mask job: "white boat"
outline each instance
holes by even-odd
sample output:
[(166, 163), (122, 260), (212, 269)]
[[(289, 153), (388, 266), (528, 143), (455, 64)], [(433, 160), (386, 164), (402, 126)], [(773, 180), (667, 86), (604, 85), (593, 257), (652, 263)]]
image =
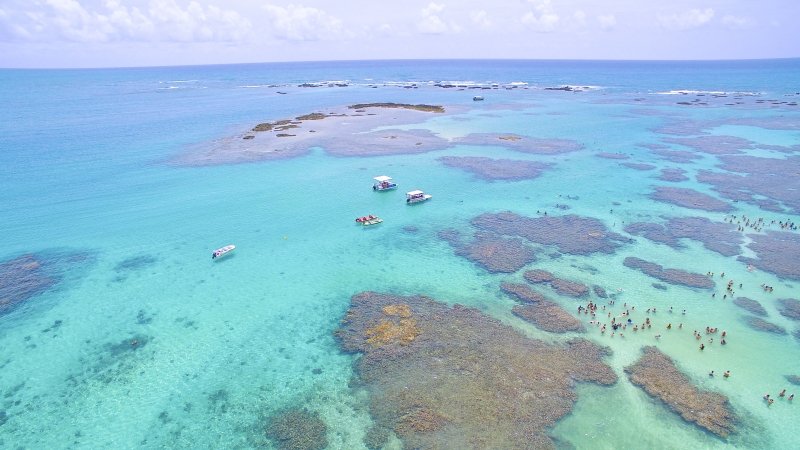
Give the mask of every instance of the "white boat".
[(421, 202), (426, 201), (432, 198), (432, 195), (426, 194), (420, 190), (415, 190), (406, 193), (406, 200), (407, 204), (412, 204)]
[(484, 97), (482, 96), (474, 96), (473, 99), (473, 101), (483, 101), (484, 99)]
[(381, 191), (394, 189), (397, 187), (397, 183), (392, 182), (392, 178), (388, 176), (383, 175), (381, 176), (377, 176), (373, 178), (376, 181), (373, 185), (373, 190), (377, 191)]
[(219, 248), (212, 252), (212, 259), (215, 259), (220, 258), (230, 253), (236, 248), (233, 244)]

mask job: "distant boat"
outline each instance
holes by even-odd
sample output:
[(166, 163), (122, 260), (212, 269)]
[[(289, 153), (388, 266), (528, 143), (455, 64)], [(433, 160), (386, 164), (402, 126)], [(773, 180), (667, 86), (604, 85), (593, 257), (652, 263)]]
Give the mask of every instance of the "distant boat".
[(392, 182), (392, 178), (387, 176), (381, 175), (383, 176), (377, 176), (373, 178), (376, 181), (373, 185), (373, 190), (377, 191), (381, 191), (395, 189), (397, 186), (397, 184)]
[(355, 219), (356, 223), (358, 223), (364, 226), (368, 226), (378, 224), (383, 222), (383, 218), (382, 220), (379, 216), (370, 215), (361, 217)]
[(230, 253), (236, 248), (235, 245), (231, 244), (220, 248), (212, 252), (212, 259), (217, 259), (222, 257)]
[(426, 201), (432, 198), (432, 195), (426, 194), (420, 190), (416, 190), (407, 192), (406, 196), (406, 200), (407, 204), (412, 204), (421, 202)]
[(473, 101), (483, 101), (484, 99), (484, 97), (482, 96), (474, 96), (473, 99)]

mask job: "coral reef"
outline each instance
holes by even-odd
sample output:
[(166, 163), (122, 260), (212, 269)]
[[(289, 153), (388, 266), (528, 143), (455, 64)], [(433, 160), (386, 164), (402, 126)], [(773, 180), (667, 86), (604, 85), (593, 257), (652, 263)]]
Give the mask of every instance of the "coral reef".
[(625, 154), (621, 153), (600, 152), (594, 155), (601, 158), (619, 160), (629, 159), (629, 156)]
[(520, 238), (505, 238), (494, 233), (478, 232), (474, 234), (474, 239), (469, 243), (462, 242), (460, 235), (456, 230), (449, 229), (438, 232), (438, 236), (449, 243), (454, 249), (456, 254), (467, 259), (493, 273), (510, 273), (515, 272), (526, 265), (536, 260), (535, 251)]
[(38, 295), (54, 287), (63, 280), (65, 274), (72, 269), (89, 261), (89, 255), (84, 253), (54, 252), (49, 252), (38, 254), (25, 254), (0, 263), (0, 316), (8, 313)]
[(512, 134), (480, 133), (473, 133), (453, 140), (455, 144), (498, 146), (505, 147), (518, 152), (543, 155), (553, 155), (573, 152), (578, 151), (584, 148), (583, 144), (573, 140), (565, 139), (544, 139)]
[(728, 203), (708, 195), (689, 188), (684, 188), (660, 186), (656, 186), (654, 190), (650, 195), (651, 199), (687, 208), (703, 210), (713, 212), (728, 212), (733, 209)]
[(760, 331), (766, 332), (774, 334), (783, 335), (787, 334), (786, 329), (780, 326), (756, 316), (744, 316), (744, 322), (751, 328), (755, 330)]
[(737, 419), (729, 404), (727, 397), (719, 393), (703, 391), (694, 386), (686, 375), (679, 371), (672, 359), (653, 346), (646, 346), (641, 357), (635, 364), (624, 368), (631, 382), (645, 390), (650, 396), (660, 400), (685, 420), (694, 424), (720, 437), (725, 438), (736, 431)]
[(536, 178), (553, 165), (534, 161), (525, 161), (505, 159), (495, 159), (483, 157), (467, 157), (445, 156), (437, 159), (447, 166), (461, 169), (470, 172), (480, 179), (490, 181), (502, 180), (505, 181), (515, 181)]
[(539, 244), (556, 246), (561, 253), (577, 255), (586, 255), (597, 252), (602, 253), (614, 253), (621, 244), (632, 241), (619, 234), (609, 231), (602, 222), (593, 218), (574, 215), (556, 216), (546, 216), (534, 218), (519, 215), (512, 212), (501, 212), (499, 213), (486, 213), (473, 218), (472, 223), (476, 228), (509, 236), (518, 236)]
[(745, 297), (738, 297), (732, 302), (737, 306), (738, 306), (755, 315), (763, 317), (767, 315), (767, 311), (765, 309), (758, 301)]
[(623, 229), (628, 233), (642, 236), (652, 241), (662, 243), (674, 248), (684, 248), (679, 239), (691, 239), (702, 243), (706, 249), (722, 254), (724, 256), (733, 256), (739, 254), (742, 241), (741, 234), (736, 231), (736, 226), (730, 223), (720, 222), (714, 222), (704, 217), (679, 217), (668, 219), (665, 224), (642, 222), (631, 223)]
[[(451, 307), (422, 296), (404, 297), (365, 291), (352, 297), (350, 308), (335, 335), (344, 351), (364, 353), (355, 363), (357, 375), (370, 396), (370, 412), (377, 426), (393, 430), (408, 448), (555, 448), (546, 430), (570, 411), (576, 399), (573, 389), (574, 381), (591, 381), (606, 385), (615, 383), (617, 378), (612, 369), (601, 361), (607, 350), (583, 339), (572, 340), (561, 346), (527, 338), (518, 331), (476, 310), (458, 305)], [(420, 330), (419, 335), (409, 344), (391, 343), (376, 348), (367, 341), (366, 331), (387, 318), (384, 307), (399, 304), (407, 305)]]
[(657, 149), (651, 149), (651, 152), (665, 160), (676, 163), (682, 164), (691, 163), (696, 160), (702, 159), (702, 156), (696, 153), (688, 151), (679, 150)]
[(659, 179), (663, 181), (676, 182), (686, 181), (690, 179), (685, 175), (686, 171), (684, 169), (676, 168), (663, 168), (660, 174)]
[(526, 280), (532, 283), (549, 283), (551, 288), (560, 294), (575, 297), (583, 297), (589, 294), (589, 290), (588, 286), (578, 282), (557, 278), (553, 274), (543, 270), (537, 269), (525, 272), (524, 277)]
[(800, 281), (800, 266), (797, 262), (797, 256), (800, 252), (800, 234), (789, 232), (768, 231), (763, 234), (750, 234), (751, 242), (747, 247), (757, 254), (757, 258), (751, 258), (739, 256), (738, 260), (754, 266), (759, 269), (772, 273), (782, 278), (787, 278)]
[(742, 150), (754, 149), (753, 142), (743, 138), (733, 136), (711, 135), (704, 136), (673, 138), (664, 138), (663, 141), (684, 146), (689, 147), (699, 152), (717, 155), (733, 154), (742, 153)]
[(621, 163), (620, 165), (633, 169), (642, 171), (646, 171), (651, 170), (656, 168), (656, 166), (649, 164), (644, 163), (628, 162), (624, 162), (626, 163)]
[(781, 315), (790, 319), (795, 320), (800, 320), (800, 301), (793, 299), (789, 298), (786, 298), (778, 300), (778, 308)]
[(671, 284), (682, 285), (688, 287), (710, 289), (714, 287), (714, 282), (707, 276), (678, 269), (664, 269), (661, 265), (635, 257), (626, 257), (624, 261), (625, 266), (631, 268), (636, 269), (650, 276)]
[(532, 290), (528, 285), (513, 283), (501, 283), (501, 290), (506, 293), (522, 301), (525, 305), (515, 305), (512, 309), (513, 314), (533, 324), (540, 330), (557, 333), (563, 333), (573, 331), (584, 331), (583, 324), (559, 305), (549, 300), (541, 294)]
[(320, 450), (328, 447), (327, 426), (316, 412), (313, 413), (301, 408), (293, 408), (275, 415), (267, 424), (265, 430), (267, 437), (274, 441), (277, 447), (282, 450)]

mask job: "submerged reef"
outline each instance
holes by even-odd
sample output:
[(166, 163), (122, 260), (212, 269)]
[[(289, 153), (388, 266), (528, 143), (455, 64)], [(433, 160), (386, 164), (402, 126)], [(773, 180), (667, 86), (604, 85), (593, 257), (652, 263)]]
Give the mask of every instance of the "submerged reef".
[(516, 151), (524, 153), (543, 155), (554, 155), (568, 153), (578, 151), (583, 149), (584, 145), (576, 141), (567, 139), (548, 139), (536, 138), (512, 134), (486, 133), (473, 133), (468, 135), (454, 139), (454, 144), (485, 146), (501, 146)]
[(715, 392), (703, 391), (692, 384), (688, 377), (681, 372), (675, 365), (672, 359), (653, 346), (648, 346), (643, 349), (642, 357), (634, 364), (624, 369), (633, 384), (640, 387), (652, 397), (661, 401), (686, 421), (694, 424), (722, 438), (726, 438), (736, 430), (737, 418), (732, 410), (727, 397)]
[(716, 155), (733, 154), (742, 153), (743, 150), (748, 150), (754, 148), (752, 141), (740, 137), (719, 135), (703, 135), (705, 136), (673, 138), (664, 138), (663, 141), (670, 143), (682, 145), (693, 149), (699, 152)]
[(646, 171), (651, 170), (656, 168), (656, 166), (650, 164), (633, 162), (624, 162), (626, 163), (621, 163), (620, 165), (633, 169), (642, 171)]
[(660, 174), (659, 179), (663, 181), (676, 182), (686, 181), (690, 179), (685, 175), (686, 171), (684, 169), (676, 168), (663, 168)]
[(702, 156), (690, 151), (676, 150), (672, 150), (661, 148), (651, 149), (652, 153), (668, 161), (682, 164), (691, 163), (698, 159), (702, 159)]
[(38, 254), (25, 254), (0, 263), (0, 316), (8, 313), (40, 294), (53, 288), (61, 282), (68, 271), (86, 263), (90, 258), (88, 254), (84, 253), (56, 252), (49, 252)]
[(542, 283), (547, 283), (560, 294), (575, 297), (583, 297), (589, 294), (589, 289), (587, 285), (577, 282), (558, 278), (551, 273), (540, 269), (534, 269), (536, 270), (526, 271), (523, 277), (528, 281), (535, 284)]
[(439, 238), (448, 242), (454, 249), (456, 254), (469, 260), (492, 273), (513, 273), (530, 263), (536, 260), (535, 251), (520, 238), (506, 238), (496, 234), (487, 232), (478, 232), (474, 234), (474, 239), (468, 243), (463, 242), (460, 233), (456, 230), (449, 229), (438, 232)]
[[(613, 370), (601, 360), (609, 351), (586, 340), (576, 339), (559, 346), (528, 338), (518, 331), (474, 309), (458, 305), (451, 307), (422, 296), (398, 296), (364, 291), (352, 297), (350, 307), (336, 335), (343, 350), (364, 354), (355, 361), (357, 376), (370, 395), (370, 412), (378, 427), (393, 430), (407, 448), (531, 448), (554, 449), (554, 443), (547, 434), (548, 428), (570, 411), (576, 399), (574, 381), (589, 381), (607, 385), (615, 383), (617, 378)], [(403, 319), (417, 330), (412, 339), (401, 339), (408, 334), (398, 333), (377, 342), (370, 339), (377, 327), (403, 328)]]
[(778, 212), (789, 212), (795, 214), (800, 214), (800, 197), (797, 193), (800, 189), (800, 179), (797, 175), (800, 171), (800, 156), (790, 156), (784, 159), (780, 158), (768, 158), (743, 155), (726, 155), (718, 157), (721, 162), (720, 168), (728, 172), (714, 172), (703, 170), (698, 172), (697, 181), (712, 185), (714, 190), (724, 197), (732, 200), (741, 201), (756, 205), (763, 209)]
[(768, 321), (759, 317), (753, 316), (745, 316), (743, 320), (749, 327), (757, 331), (766, 332), (781, 335), (788, 334), (785, 328)]
[(738, 260), (748, 264), (751, 264), (759, 269), (772, 273), (781, 278), (800, 280), (800, 264), (798, 264), (797, 255), (800, 255), (800, 234), (789, 232), (768, 231), (764, 234), (750, 234), (752, 241), (747, 247), (756, 253), (757, 258), (751, 258), (739, 256)]
[(549, 300), (541, 294), (532, 290), (528, 285), (513, 283), (503, 283), (500, 290), (522, 301), (524, 305), (515, 305), (512, 309), (513, 314), (531, 323), (541, 330), (556, 333), (577, 332), (584, 331), (583, 323), (554, 302)]
[(448, 140), (440, 137), (426, 129), (391, 129), (390, 126), (407, 125), (422, 122), (431, 114), (444, 113), (444, 107), (435, 105), (415, 105), (391, 103), (368, 103), (348, 106), (323, 112), (316, 112), (278, 121), (260, 123), (244, 133), (195, 146), (172, 160), (172, 164), (194, 166), (227, 164), (286, 159), (305, 155), (317, 146), (333, 156), (373, 156), (399, 154), (413, 154), (445, 149), (453, 145)]
[(714, 287), (714, 282), (707, 276), (678, 269), (664, 269), (661, 265), (635, 257), (626, 257), (624, 261), (625, 266), (631, 268), (636, 269), (650, 276), (658, 279), (667, 283), (689, 287), (705, 289), (710, 289)]
[(282, 412), (270, 419), (265, 428), (266, 435), (282, 450), (321, 450), (327, 448), (328, 444), (327, 433), (327, 426), (320, 417), (319, 413), (311, 412), (301, 408), (293, 408)]
[(778, 300), (778, 307), (780, 314), (792, 320), (800, 320), (800, 301), (790, 298), (786, 298)]
[(627, 155), (622, 153), (600, 152), (595, 155), (596, 156), (602, 158), (608, 159), (619, 160), (629, 159), (630, 157)]
[(642, 236), (652, 241), (662, 243), (677, 249), (685, 247), (680, 240), (685, 238), (694, 240), (702, 243), (706, 249), (717, 252), (724, 256), (733, 256), (739, 254), (742, 241), (741, 234), (737, 232), (734, 224), (723, 222), (714, 222), (704, 217), (677, 217), (668, 219), (664, 224), (637, 222), (626, 225), (624, 229), (627, 233)]
[(504, 159), (495, 159), (483, 157), (467, 157), (445, 156), (437, 159), (447, 166), (461, 169), (470, 172), (480, 179), (488, 181), (494, 181), (498, 180), (509, 181), (515, 181), (536, 178), (553, 165), (534, 161), (527, 161)]
[(480, 229), (508, 236), (517, 236), (539, 244), (556, 246), (561, 253), (577, 255), (586, 255), (597, 252), (602, 253), (614, 253), (621, 244), (632, 241), (619, 234), (609, 231), (602, 222), (593, 218), (574, 215), (556, 216), (546, 216), (534, 218), (519, 215), (512, 212), (501, 212), (499, 213), (485, 213), (474, 218), (471, 224)]
[(650, 195), (651, 199), (680, 206), (687, 208), (703, 210), (713, 212), (728, 212), (732, 210), (731, 206), (725, 202), (709, 195), (688, 188), (684, 188), (661, 186), (656, 186), (654, 190)]
[(767, 311), (758, 301), (745, 297), (738, 297), (732, 302), (737, 306), (738, 306), (755, 315), (763, 317), (767, 315)]

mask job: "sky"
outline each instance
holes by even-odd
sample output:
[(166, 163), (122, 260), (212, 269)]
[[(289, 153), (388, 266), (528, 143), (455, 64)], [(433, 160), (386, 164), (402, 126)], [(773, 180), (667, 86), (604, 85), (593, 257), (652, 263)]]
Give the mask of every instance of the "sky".
[(405, 0), (399, 1), (371, 0), (0, 0), (0, 67), (62, 68), (67, 67), (121, 67), (295, 61), (406, 59), (652, 59), (671, 60), (781, 58), (800, 57), (800, 0), (493, 0)]

